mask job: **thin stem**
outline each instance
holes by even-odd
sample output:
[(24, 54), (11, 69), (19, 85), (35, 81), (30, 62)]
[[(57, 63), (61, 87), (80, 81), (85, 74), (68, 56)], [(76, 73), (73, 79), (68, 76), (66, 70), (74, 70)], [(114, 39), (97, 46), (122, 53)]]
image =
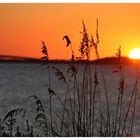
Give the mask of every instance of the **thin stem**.
[[(109, 107), (108, 94), (105, 80), (104, 73), (101, 65), (100, 67), (101, 73), (103, 80), (104, 87), (105, 91), (106, 100), (107, 106), (107, 123), (110, 131), (110, 111)], [(96, 49), (97, 53), (97, 57), (99, 61), (100, 59), (100, 58), (97, 50)]]
[[(51, 133), (53, 131), (52, 118), (52, 101), (51, 96), (53, 95), (49, 95), (49, 99), (50, 103), (49, 101), (50, 105), (49, 103), (50, 108), (49, 111), (50, 109), (50, 113), (51, 127)], [(50, 70), (50, 66), (48, 62), (48, 73), (49, 77), (48, 75), (49, 85), (48, 84), (49, 88), (50, 90), (51, 88), (51, 79)]]
[(124, 133), (126, 124), (128, 115), (132, 102), (132, 101), (135, 91), (138, 81), (140, 74), (140, 72), (139, 72), (135, 82), (134, 86), (131, 97), (128, 107), (127, 111), (125, 116), (124, 123), (122, 131), (122, 136)]

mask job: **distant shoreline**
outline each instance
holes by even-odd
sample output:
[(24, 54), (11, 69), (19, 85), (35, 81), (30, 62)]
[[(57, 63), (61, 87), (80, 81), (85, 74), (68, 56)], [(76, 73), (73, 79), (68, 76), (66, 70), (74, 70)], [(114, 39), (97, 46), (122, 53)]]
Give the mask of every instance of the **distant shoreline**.
[[(100, 64), (108, 64), (106, 65), (118, 64), (120, 63), (118, 58), (116, 57), (108, 57), (104, 58), (99, 59), (101, 60), (88, 61), (88, 62), (85, 60), (77, 60), (73, 62), (75, 63), (83, 64), (87, 63)], [(0, 63), (40, 63), (40, 64), (42, 63), (41, 59), (25, 58), (16, 57), (18, 58), (15, 57), (11, 59), (1, 59), (1, 56), (0, 59)], [(128, 64), (126, 65), (130, 64), (133, 64), (134, 62), (134, 60), (132, 59), (127, 58), (129, 57), (122, 57), (121, 61), (123, 65), (124, 64)], [(48, 63), (61, 63), (65, 64), (67, 63), (71, 63), (71, 61), (69, 60), (49, 60)], [(136, 62), (140, 64), (140, 60), (136, 60)]]

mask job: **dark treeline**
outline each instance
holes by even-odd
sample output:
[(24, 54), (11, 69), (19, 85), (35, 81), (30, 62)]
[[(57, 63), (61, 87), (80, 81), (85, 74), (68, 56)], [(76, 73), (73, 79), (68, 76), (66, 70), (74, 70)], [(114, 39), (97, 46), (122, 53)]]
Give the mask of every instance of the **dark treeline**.
[[(4, 58), (0, 57), (0, 63), (41, 63), (41, 59), (33, 58), (15, 57), (11, 57), (11, 58), (6, 57)], [(107, 58), (102, 58), (98, 60), (96, 60), (88, 61), (89, 62), (88, 63), (101, 64), (118, 64), (119, 62), (117, 57), (105, 57)], [(129, 59), (128, 57), (122, 57), (121, 60), (122, 64), (133, 64), (134, 61), (133, 59)], [(50, 60), (47, 62), (52, 63), (67, 63), (71, 61), (67, 60)], [(87, 63), (87, 62), (87, 60), (75, 60), (74, 64), (75, 63), (80, 63), (82, 64)], [(140, 63), (140, 60), (135, 60), (136, 61), (139, 63)]]

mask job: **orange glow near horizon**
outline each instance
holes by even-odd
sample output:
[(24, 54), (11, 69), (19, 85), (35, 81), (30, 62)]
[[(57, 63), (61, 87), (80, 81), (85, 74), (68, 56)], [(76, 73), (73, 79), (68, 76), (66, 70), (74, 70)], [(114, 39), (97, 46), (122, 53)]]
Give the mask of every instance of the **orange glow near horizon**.
[[(93, 37), (96, 37), (96, 20), (98, 17), (99, 23), (99, 34), (100, 42), (98, 47), (99, 51), (100, 57), (104, 57), (115, 56), (115, 52), (119, 45), (123, 46), (122, 47), (122, 56), (128, 56), (130, 51), (134, 49), (133, 45), (134, 46), (140, 46), (140, 38), (139, 40), (140, 32), (140, 3), (134, 4), (118, 4), (100, 4), (94, 3), (88, 4), (82, 3), (84, 4), (63, 4), (59, 3), (55, 4), (46, 4), (48, 3), (40, 4), (2, 4), (1, 2), (0, 7), (0, 54), (5, 55), (14, 55), (19, 56), (34, 57), (39, 58), (42, 56), (41, 51), (41, 40), (45, 41), (48, 49), (49, 57), (52, 59), (71, 59), (71, 48), (66, 46), (66, 42), (62, 39), (64, 35), (68, 35), (72, 43), (72, 46), (76, 56), (78, 57), (80, 56), (79, 49), (80, 43), (82, 39), (82, 34), (80, 33), (82, 30), (82, 18), (84, 20), (88, 33), (93, 35)], [(95, 54), (91, 52), (91, 57), (95, 59)]]
[(129, 58), (136, 59), (140, 59), (140, 48), (137, 48), (133, 49), (131, 52), (130, 50), (129, 57)]

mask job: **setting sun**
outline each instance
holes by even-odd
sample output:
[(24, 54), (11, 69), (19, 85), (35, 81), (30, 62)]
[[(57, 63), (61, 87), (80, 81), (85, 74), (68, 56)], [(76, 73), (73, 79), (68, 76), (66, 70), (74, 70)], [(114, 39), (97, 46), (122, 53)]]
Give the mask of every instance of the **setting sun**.
[(132, 50), (129, 54), (129, 58), (138, 59), (140, 59), (140, 48), (136, 48)]

